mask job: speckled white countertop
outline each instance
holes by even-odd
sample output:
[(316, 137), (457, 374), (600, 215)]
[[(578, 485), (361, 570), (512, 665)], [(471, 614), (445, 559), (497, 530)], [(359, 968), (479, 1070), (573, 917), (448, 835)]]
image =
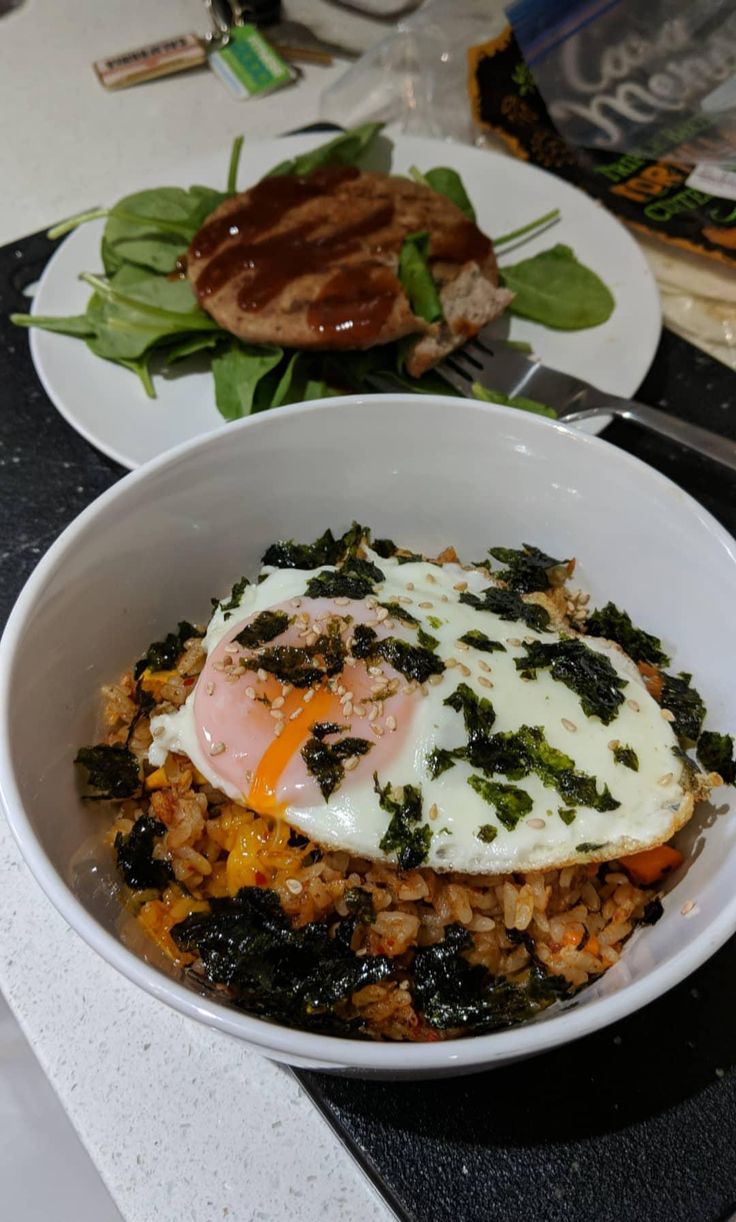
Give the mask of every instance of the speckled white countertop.
[[(331, 1130), (288, 1072), (244, 1049), (238, 1042), (184, 1018), (134, 987), (101, 960), (59, 917), (24, 866), (4, 819), (0, 814), (0, 986), (126, 1222), (212, 1221), (384, 1222), (390, 1216)], [(297, 86), (255, 102), (235, 102), (210, 72), (204, 70), (110, 95), (101, 90), (90, 65), (95, 58), (184, 31), (206, 29), (201, 0), (175, 0), (153, 7), (148, 0), (64, 0), (26, 0), (23, 6), (0, 20), (0, 163), (4, 168), (0, 207), (0, 243), (7, 242), (120, 192), (117, 188), (155, 169), (161, 174), (215, 137), (226, 148), (235, 133), (264, 138), (316, 120), (320, 92), (345, 66), (309, 69)], [(368, 24), (359, 20), (353, 27), (338, 26), (331, 35), (364, 46)], [(292, 15), (305, 16), (305, 2), (291, 4)], [(329, 7), (314, 0), (314, 13)]]

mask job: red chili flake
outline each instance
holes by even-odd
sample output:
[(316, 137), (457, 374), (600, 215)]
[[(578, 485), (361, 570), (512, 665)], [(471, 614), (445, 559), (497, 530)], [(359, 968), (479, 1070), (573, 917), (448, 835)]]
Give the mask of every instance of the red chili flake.
[(183, 680), (183, 686), (191, 686), (195, 681), (195, 677), (188, 677)]
[(256, 871), (255, 876), (255, 881), (258, 886), (265, 886), (268, 880), (265, 874), (260, 871)]

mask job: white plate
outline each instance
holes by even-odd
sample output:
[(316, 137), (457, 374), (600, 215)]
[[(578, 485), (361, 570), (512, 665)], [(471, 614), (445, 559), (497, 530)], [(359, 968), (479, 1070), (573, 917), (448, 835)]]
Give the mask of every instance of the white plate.
[[(617, 306), (607, 324), (582, 332), (558, 332), (519, 318), (511, 319), (510, 338), (529, 341), (543, 362), (583, 378), (612, 393), (626, 397), (633, 395), (646, 373), (656, 350), (661, 327), (660, 303), (655, 281), (636, 243), (620, 223), (586, 195), (552, 175), (520, 161), (462, 145), (421, 138), (395, 138), (392, 171), (405, 174), (411, 166), (451, 165), (460, 173), (476, 209), (480, 227), (491, 236), (509, 232), (555, 207), (560, 209), (561, 219), (551, 230), (523, 245), (523, 253), (500, 253), (501, 266), (536, 253), (558, 242), (570, 244), (579, 259), (596, 271), (613, 291)], [(79, 339), (33, 330), (30, 347), (36, 370), (51, 400), (73, 428), (104, 453), (131, 469), (180, 443), (207, 433), (223, 422), (215, 406), (211, 373), (195, 372), (169, 380), (156, 377), (157, 400), (148, 400), (133, 373), (95, 357)], [(48, 263), (35, 298), (32, 312), (43, 315), (83, 313), (91, 290), (77, 278), (82, 271), (100, 271), (99, 245), (104, 223), (96, 221), (73, 232)], [(309, 134), (245, 145), (238, 184), (244, 189), (285, 158), (324, 142), (324, 135)], [(182, 166), (167, 185), (223, 184), (228, 150), (219, 147)], [(161, 182), (116, 183), (112, 198)], [(606, 423), (596, 419), (597, 431)]]

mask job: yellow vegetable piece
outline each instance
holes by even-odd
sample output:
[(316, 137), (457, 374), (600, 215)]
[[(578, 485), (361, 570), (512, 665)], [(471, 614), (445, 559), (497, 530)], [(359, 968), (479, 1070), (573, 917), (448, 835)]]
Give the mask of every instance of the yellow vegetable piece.
[(161, 689), (169, 680), (178, 676), (177, 670), (165, 670), (153, 671), (149, 668), (146, 668), (141, 675), (140, 684), (142, 690), (153, 694), (156, 699), (160, 697)]
[(150, 774), (145, 780), (145, 785), (146, 789), (151, 790), (161, 789), (169, 786), (169, 779), (164, 767), (160, 767)]

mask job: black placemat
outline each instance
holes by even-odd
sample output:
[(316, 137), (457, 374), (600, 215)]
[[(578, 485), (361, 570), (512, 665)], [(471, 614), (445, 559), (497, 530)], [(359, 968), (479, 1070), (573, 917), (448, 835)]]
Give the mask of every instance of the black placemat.
[[(731, 1006), (736, 976), (735, 939), (684, 984), (626, 1021), (559, 1051), (494, 1072), (456, 1080), (418, 1083), (363, 1082), (299, 1071), (298, 1078), (401, 1217), (422, 1222), (711, 1222), (731, 1216), (736, 1200), (736, 1023)], [(38, 277), (55, 244), (38, 234), (0, 250), (0, 614), (3, 623), (25, 579), (53, 540), (81, 509), (125, 472), (95, 450), (64, 423), (41, 389), (30, 360), (26, 335), (9, 325), (7, 313), (29, 308), (24, 289)], [(736, 379), (732, 373), (666, 331), (640, 397), (736, 439)], [(616, 423), (605, 436), (658, 468), (700, 500), (732, 531), (736, 531), (736, 475), (628, 425)]]

